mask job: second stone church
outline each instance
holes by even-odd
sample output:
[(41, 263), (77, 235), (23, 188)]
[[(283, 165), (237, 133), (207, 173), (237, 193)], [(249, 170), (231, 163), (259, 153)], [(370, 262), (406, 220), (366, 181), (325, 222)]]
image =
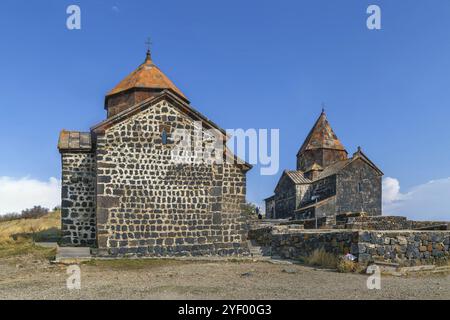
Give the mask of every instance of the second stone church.
[(330, 126), (324, 110), (320, 115), (297, 154), (297, 170), (284, 170), (275, 189), (274, 195), (266, 199), (266, 217), (273, 219), (291, 219), (302, 220), (316, 218), (333, 218), (339, 214), (364, 213), (371, 216), (378, 216), (382, 214), (382, 178), (383, 174), (377, 166), (364, 154), (360, 148), (349, 158), (346, 150)]

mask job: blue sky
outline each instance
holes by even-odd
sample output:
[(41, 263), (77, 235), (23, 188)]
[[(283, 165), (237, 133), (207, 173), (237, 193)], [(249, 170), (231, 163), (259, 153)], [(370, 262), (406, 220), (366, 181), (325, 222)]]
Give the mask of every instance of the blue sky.
[[(2, 43), (0, 54), (0, 105), (2, 112), (0, 119), (0, 181), (26, 179), (41, 183), (60, 176), (60, 159), (56, 147), (60, 129), (86, 130), (106, 117), (103, 107), (105, 93), (144, 60), (146, 37), (152, 37), (154, 61), (189, 98), (193, 106), (224, 128), (280, 128), (280, 169), (294, 169), (296, 152), (319, 114), (323, 101), (332, 127), (351, 155), (359, 144), (368, 156), (390, 177), (400, 183), (401, 190), (393, 189), (406, 194), (424, 184), (450, 177), (450, 131), (447, 126), (450, 110), (450, 2), (445, 0), (423, 1), (340, 0), (268, 1), (261, 0), (173, 1), (106, 0), (84, 1), (45, 0), (41, 1), (3, 0), (0, 12), (0, 36)], [(257, 166), (248, 176), (248, 199), (258, 203), (271, 194), (281, 172), (275, 176), (260, 176)], [(70, 31), (66, 27), (66, 8), (71, 4), (80, 5), (82, 12), (82, 29)], [(368, 30), (366, 9), (371, 4), (378, 4), (382, 11), (382, 30)], [(450, 218), (450, 204), (443, 204), (435, 215)]]

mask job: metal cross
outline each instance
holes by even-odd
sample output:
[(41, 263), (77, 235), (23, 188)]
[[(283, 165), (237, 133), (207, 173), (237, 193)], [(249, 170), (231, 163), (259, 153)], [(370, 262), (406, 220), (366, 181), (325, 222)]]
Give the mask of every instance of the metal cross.
[(150, 38), (149, 37), (145, 43), (147, 46), (148, 51), (150, 51), (152, 43)]

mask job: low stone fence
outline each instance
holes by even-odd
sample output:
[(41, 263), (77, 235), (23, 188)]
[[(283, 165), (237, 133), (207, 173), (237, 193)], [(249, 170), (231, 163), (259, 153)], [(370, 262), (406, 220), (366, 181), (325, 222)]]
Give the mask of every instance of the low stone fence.
[(357, 255), (360, 262), (366, 263), (376, 261), (382, 261), (386, 262), (397, 263), (402, 266), (409, 266), (429, 264), (439, 264), (448, 262), (449, 258), (450, 231), (366, 231), (359, 233), (359, 239), (357, 247), (353, 247), (352, 254)]
[(356, 217), (348, 217), (345, 226), (346, 229), (359, 230), (415, 230), (419, 229), (428, 230), (450, 230), (450, 222), (428, 221), (417, 221), (409, 220), (405, 217), (401, 216), (356, 216)]
[(342, 230), (306, 230), (280, 229), (280, 226), (274, 227), (267, 226), (260, 229), (254, 229), (249, 235), (249, 239), (254, 241), (258, 245), (264, 248), (263, 252), (267, 252), (273, 257), (287, 259), (301, 259), (310, 255), (316, 250), (322, 249), (331, 254), (339, 256), (349, 253), (353, 254), (361, 264), (369, 264), (375, 262), (383, 262), (394, 263), (400, 266), (410, 266), (430, 264), (443, 264), (448, 262), (450, 258), (449, 248), (450, 236), (450, 231), (416, 231), (412, 230), (386, 231)]
[(411, 221), (411, 229), (418, 230), (418, 229), (437, 230), (450, 230), (450, 222), (446, 221)]
[(265, 247), (269, 247), (271, 246), (272, 238), (272, 234), (273, 226), (263, 226), (259, 228), (256, 227), (249, 230), (248, 234), (248, 238), (249, 240), (253, 240), (258, 246)]
[(272, 257), (287, 259), (295, 259), (297, 260), (310, 255), (316, 250), (323, 249), (327, 252), (338, 256), (350, 252), (352, 246), (356, 245), (358, 240), (358, 232), (346, 231), (337, 231), (309, 232), (305, 231), (303, 232), (299, 232), (287, 234), (273, 234), (271, 246)]
[(365, 217), (361, 216), (362, 217), (352, 217), (348, 219), (346, 225), (346, 229), (372, 230), (402, 230), (411, 229), (411, 221), (408, 221), (406, 217), (396, 216), (378, 216), (374, 217), (366, 216)]

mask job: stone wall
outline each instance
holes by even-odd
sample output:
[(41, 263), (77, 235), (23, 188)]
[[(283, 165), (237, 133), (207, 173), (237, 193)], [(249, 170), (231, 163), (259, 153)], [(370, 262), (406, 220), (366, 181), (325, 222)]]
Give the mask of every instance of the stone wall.
[(289, 177), (284, 176), (279, 183), (275, 191), (274, 202), (275, 200), (275, 218), (279, 219), (288, 218), (292, 217), (296, 208), (297, 200), (297, 191), (295, 185)]
[(347, 159), (347, 153), (343, 150), (338, 150), (318, 148), (319, 149), (306, 150), (302, 153), (297, 155), (297, 170), (305, 172), (309, 169), (312, 165), (317, 164), (324, 168), (325, 167), (330, 165), (338, 161)]
[(295, 229), (292, 225), (280, 232), (280, 226), (265, 226), (260, 228), (255, 228), (249, 234), (249, 238), (258, 245), (264, 248), (263, 252), (269, 252), (272, 257), (279, 257), (285, 259), (296, 259), (300, 260), (312, 254), (314, 250), (323, 249), (327, 252), (337, 256), (341, 256), (350, 253), (356, 256), (359, 263), (365, 265), (375, 262), (395, 263), (401, 266), (409, 266), (447, 263), (450, 258), (449, 247), (450, 231), (378, 231), (338, 230), (310, 231)]
[(347, 231), (343, 232), (333, 231), (335, 232), (326, 231), (322, 232), (318, 231), (314, 232), (300, 231), (295, 231), (297, 232), (274, 234), (272, 235), (271, 248), (272, 256), (287, 259), (301, 259), (310, 255), (316, 250), (323, 248), (327, 252), (337, 255), (343, 255), (350, 252), (352, 246), (356, 245), (358, 241), (358, 232)]
[(450, 257), (449, 251), (450, 231), (364, 231), (359, 233), (359, 241), (357, 247), (352, 248), (352, 253), (358, 256), (359, 261), (363, 263), (367, 263), (375, 261), (382, 261), (396, 263), (405, 266), (446, 263)]
[(346, 229), (372, 230), (404, 230), (411, 229), (412, 224), (406, 217), (398, 216), (379, 216), (375, 217), (365, 216), (361, 216), (359, 217), (349, 217), (346, 224)]
[(192, 120), (167, 102), (163, 101), (107, 129), (104, 135), (97, 138), (97, 160), (98, 166), (97, 189), (98, 245), (101, 253), (113, 255), (140, 255), (159, 256), (219, 254), (220, 255), (243, 254), (247, 252), (245, 244), (246, 237), (245, 222), (241, 207), (245, 202), (246, 175), (242, 168), (233, 164), (213, 165), (201, 163), (173, 163), (171, 153), (173, 143), (163, 144), (161, 137), (161, 127), (165, 130), (170, 141), (175, 138), (173, 134), (176, 128), (190, 130), (195, 127)]
[(425, 230), (450, 230), (450, 222), (440, 221), (419, 221), (409, 220), (405, 217), (399, 216), (357, 216), (353, 217), (347, 217), (346, 219), (345, 228), (348, 229), (371, 230), (414, 230), (418, 229)]
[[(310, 185), (309, 194), (318, 197), (317, 200), (318, 202), (336, 195), (336, 175), (332, 175), (316, 181), (315, 181)], [(314, 200), (310, 197), (304, 200), (307, 200), (303, 202), (302, 201), (301, 206), (304, 206), (315, 203), (315, 198)], [(334, 209), (329, 214), (334, 214)]]
[(448, 221), (411, 221), (411, 229), (433, 230), (450, 230), (450, 222)]
[(354, 161), (338, 173), (336, 189), (337, 188), (336, 214), (344, 214), (350, 212), (365, 212), (371, 216), (380, 216), (382, 213), (382, 177), (378, 174), (376, 170), (369, 165), (364, 160), (359, 159)]
[(93, 153), (62, 153), (62, 227), (62, 243), (68, 245), (94, 245), (96, 240), (95, 196), (95, 159)]
[(134, 88), (125, 92), (121, 92), (112, 96), (106, 96), (105, 106), (107, 110), (108, 117), (111, 117), (139, 103), (158, 94), (162, 90), (160, 89)]

